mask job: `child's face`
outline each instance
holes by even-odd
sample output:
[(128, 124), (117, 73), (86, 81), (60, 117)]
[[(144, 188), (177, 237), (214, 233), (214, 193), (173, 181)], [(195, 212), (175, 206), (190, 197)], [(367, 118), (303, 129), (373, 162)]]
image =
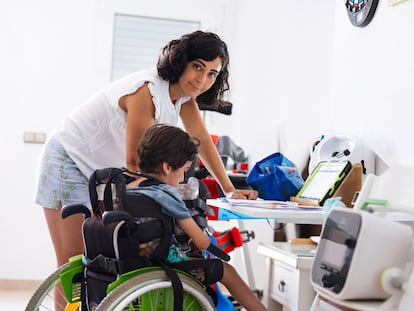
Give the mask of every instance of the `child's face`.
[(188, 171), (192, 164), (192, 162), (191, 161), (187, 161), (183, 166), (175, 170), (170, 169), (166, 175), (165, 174), (165, 179), (162, 181), (174, 187), (178, 187), (178, 184), (183, 181), (184, 181), (184, 173)]

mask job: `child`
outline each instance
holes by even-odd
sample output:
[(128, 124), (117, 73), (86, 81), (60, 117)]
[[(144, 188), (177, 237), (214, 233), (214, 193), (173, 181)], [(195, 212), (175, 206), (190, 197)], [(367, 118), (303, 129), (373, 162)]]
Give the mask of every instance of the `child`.
[[(200, 228), (191, 216), (185, 204), (180, 198), (177, 188), (180, 182), (184, 181), (184, 174), (190, 167), (197, 153), (197, 143), (185, 132), (177, 127), (159, 124), (149, 128), (145, 133), (138, 147), (139, 166), (143, 173), (153, 178), (152, 180), (145, 177), (138, 177), (137, 180), (129, 184), (129, 187), (150, 186), (153, 191), (158, 191), (158, 195), (168, 197), (168, 204), (161, 204), (162, 212), (177, 219), (177, 221), (180, 226), (190, 238), (195, 247), (200, 250), (206, 250), (210, 245), (210, 239)], [(247, 310), (258, 311), (267, 309), (258, 298), (238, 274), (234, 267), (227, 263), (222, 262), (222, 278), (218, 281), (223, 284), (235, 299)], [(159, 181), (154, 183), (154, 180)]]

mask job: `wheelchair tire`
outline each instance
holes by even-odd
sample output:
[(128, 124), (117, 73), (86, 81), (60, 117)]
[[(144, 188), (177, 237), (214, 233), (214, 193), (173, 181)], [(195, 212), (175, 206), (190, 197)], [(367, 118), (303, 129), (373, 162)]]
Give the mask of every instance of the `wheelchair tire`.
[[(156, 311), (173, 310), (173, 299), (174, 297), (171, 282), (164, 270), (156, 270), (138, 275), (122, 283), (111, 291), (98, 306), (95, 311), (118, 311), (125, 310), (148, 311), (146, 310)], [(197, 280), (184, 274), (178, 273), (179, 277), (183, 284), (184, 292), (183, 311), (214, 311), (215, 307), (211, 298)]]
[(54, 310), (55, 306), (56, 297), (55, 296), (56, 294), (60, 296), (62, 300), (63, 300), (67, 303), (62, 306), (62, 310), (66, 308), (66, 310), (80, 310), (80, 304), (77, 308), (74, 304), (72, 308), (68, 308), (68, 304), (68, 303), (62, 289), (57, 286), (61, 286), (60, 275), (60, 271), (69, 266), (69, 262), (60, 267), (47, 277), (39, 286), (33, 294), (28, 303), (24, 311), (35, 311), (50, 310)]

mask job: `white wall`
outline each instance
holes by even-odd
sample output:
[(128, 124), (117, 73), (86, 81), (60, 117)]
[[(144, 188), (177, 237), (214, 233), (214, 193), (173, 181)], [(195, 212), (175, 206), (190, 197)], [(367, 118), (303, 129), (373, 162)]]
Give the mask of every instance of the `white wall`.
[(237, 68), (239, 109), (240, 109), (239, 130), (242, 146), (246, 146), (255, 162), (275, 151), (282, 151), (301, 168), (305, 165), (306, 158), (305, 154), (310, 144), (326, 130), (331, 128), (330, 111), (330, 94), (332, 79), (333, 44), (334, 30), (334, 4), (332, 0), (309, 1), (305, 0), (287, 1), (274, 1), (261, 0), (253, 2), (243, 0), (240, 29), (241, 45), (239, 51), (240, 66)]
[(414, 165), (413, 148), (411, 141), (414, 127), (412, 115), (408, 112), (414, 99), (413, 90), (414, 54), (414, 22), (413, 18), (414, 8), (414, 1), (408, 1), (394, 7), (388, 6), (388, 1), (380, 1), (376, 14), (373, 20), (366, 28), (362, 29), (351, 27), (343, 10), (342, 1), (337, 1), (336, 10), (334, 64), (335, 68), (333, 78), (334, 84), (332, 102), (335, 107), (335, 127), (339, 130), (345, 130), (354, 132), (364, 138), (374, 151), (389, 165), (397, 164)]
[[(233, 116), (215, 117), (214, 123), (209, 115), (206, 122), (213, 133), (230, 135), (249, 153), (253, 162), (273, 152), (281, 150), (302, 169), (305, 165), (308, 146), (323, 133), (334, 130), (358, 135), (363, 139), (389, 163), (402, 162), (413, 165), (413, 148), (408, 142), (414, 126), (406, 112), (413, 97), (410, 89), (414, 64), (413, 23), (412, 15), (414, 2), (409, 0), (395, 7), (388, 7), (386, 0), (381, 2), (371, 24), (361, 30), (348, 22), (343, 0), (297, 1), (265, 0), (211, 1), (207, 3), (182, 0), (169, 1), (155, 0), (150, 2), (97, 0), (67, 2), (19, 0), (0, 4), (0, 37), (3, 47), (0, 51), (0, 73), (2, 112), (0, 116), (1, 137), (3, 143), (0, 167), (2, 172), (1, 193), (3, 198), (0, 222), (0, 242), (3, 248), (0, 270), (0, 278), (43, 278), (54, 268), (54, 257), (41, 209), (32, 203), (35, 178), (35, 164), (42, 146), (22, 144), (23, 131), (41, 131), (49, 133), (59, 120), (84, 99), (109, 80), (110, 74), (112, 19), (114, 12), (202, 21), (202, 28), (216, 31), (228, 42), (231, 55), (232, 100), (234, 104)], [(254, 223), (246, 226), (255, 230), (261, 227), (268, 233), (271, 228)], [(255, 243), (249, 248), (255, 253)]]

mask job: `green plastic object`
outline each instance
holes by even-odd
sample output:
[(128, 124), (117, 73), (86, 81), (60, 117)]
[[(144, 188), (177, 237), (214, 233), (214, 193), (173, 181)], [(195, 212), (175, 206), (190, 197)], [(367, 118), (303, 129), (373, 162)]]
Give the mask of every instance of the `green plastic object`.
[(369, 205), (376, 205), (386, 207), (388, 203), (388, 201), (383, 199), (368, 199), (361, 205), (360, 209), (362, 210), (366, 210)]
[(69, 265), (60, 272), (60, 276), (62, 287), (67, 299), (69, 303), (79, 302), (81, 299), (81, 293), (82, 273), (83, 269), (82, 262), (82, 255), (77, 255), (69, 259)]
[[(174, 310), (174, 294), (172, 288), (159, 288), (151, 291), (145, 294), (140, 297), (140, 304), (141, 310), (150, 310), (157, 311)], [(183, 301), (183, 310), (190, 311), (197, 311), (201, 310), (201, 306), (199, 302), (192, 296), (184, 292)]]

